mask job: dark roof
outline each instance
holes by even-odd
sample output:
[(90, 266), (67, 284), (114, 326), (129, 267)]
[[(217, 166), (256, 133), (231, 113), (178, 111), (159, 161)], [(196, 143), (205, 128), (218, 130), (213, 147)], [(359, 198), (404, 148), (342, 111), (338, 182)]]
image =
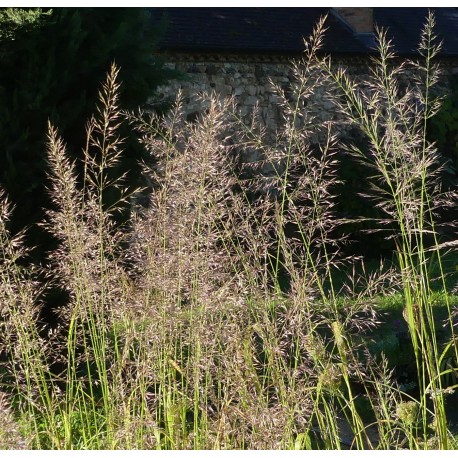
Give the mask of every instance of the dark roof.
[[(297, 53), (303, 52), (304, 48), (303, 38), (310, 35), (317, 20), (328, 12), (329, 8), (163, 8), (153, 10), (157, 18), (164, 15), (168, 24), (165, 35), (161, 44), (163, 49), (174, 51), (218, 52)], [(344, 24), (331, 16), (329, 20), (330, 29), (325, 40), (329, 51), (360, 53), (365, 49)]]
[(443, 48), (441, 54), (444, 56), (458, 56), (458, 8), (445, 7), (437, 8), (408, 8), (401, 7), (397, 8), (374, 8), (374, 19), (375, 23), (384, 28), (388, 28), (388, 34), (392, 38), (395, 49), (398, 54), (412, 54), (417, 48), (420, 37), (420, 33), (428, 15), (428, 10), (433, 11), (436, 21), (435, 32), (443, 42)]
[[(311, 34), (314, 26), (319, 18), (329, 12), (330, 8), (305, 7), (301, 8), (195, 8), (183, 7), (181, 8), (150, 8), (154, 21), (165, 19), (167, 27), (160, 44), (162, 51), (181, 52), (265, 53), (297, 54), (304, 50), (303, 39)], [(396, 52), (401, 55), (414, 54), (429, 8), (374, 8), (374, 22), (389, 30), (389, 36), (393, 38)], [(366, 54), (374, 51), (374, 41), (370, 34), (356, 34), (341, 20), (331, 12), (328, 16), (324, 51), (341, 54)], [(436, 32), (444, 41), (443, 56), (458, 56), (458, 8), (431, 8), (435, 13), (437, 25)]]

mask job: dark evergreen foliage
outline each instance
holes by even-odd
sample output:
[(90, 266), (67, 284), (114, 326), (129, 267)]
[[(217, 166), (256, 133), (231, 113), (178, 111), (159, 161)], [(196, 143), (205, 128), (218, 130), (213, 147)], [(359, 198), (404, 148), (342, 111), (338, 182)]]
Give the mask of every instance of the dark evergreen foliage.
[[(84, 146), (85, 128), (84, 122), (94, 110), (98, 91), (111, 62), (115, 61), (121, 68), (120, 78), (122, 82), (121, 105), (127, 109), (142, 105), (154, 93), (154, 89), (172, 75), (152, 55), (163, 26), (154, 26), (148, 10), (141, 8), (58, 8), (41, 10), (36, 8), (3, 8), (0, 12), (0, 138), (0, 183), (17, 205), (13, 217), (13, 231), (42, 220), (42, 208), (49, 206), (44, 189), (46, 185), (45, 138), (48, 119), (55, 125), (66, 140), (72, 157), (76, 159)], [(130, 178), (135, 181), (135, 165), (142, 152), (131, 142), (127, 141), (125, 159), (121, 167), (122, 171), (134, 170)], [(42, 244), (42, 235), (35, 229), (29, 232), (30, 244)]]
[(430, 121), (428, 134), (431, 141), (435, 141), (440, 151), (443, 155), (445, 161), (448, 161), (448, 168), (447, 172), (451, 173), (455, 175), (458, 168), (458, 81), (456, 77), (452, 77), (450, 81), (450, 92), (445, 99), (440, 110)]

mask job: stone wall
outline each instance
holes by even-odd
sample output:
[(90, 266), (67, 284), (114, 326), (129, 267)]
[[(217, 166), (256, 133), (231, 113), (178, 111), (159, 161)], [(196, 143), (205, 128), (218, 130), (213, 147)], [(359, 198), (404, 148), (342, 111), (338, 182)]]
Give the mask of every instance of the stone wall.
[[(167, 65), (185, 75), (185, 79), (174, 81), (158, 90), (156, 97), (173, 101), (180, 88), (184, 98), (184, 110), (188, 120), (194, 120), (206, 105), (198, 93), (214, 91), (223, 96), (232, 96), (236, 99), (242, 118), (248, 122), (254, 107), (258, 102), (262, 121), (266, 127), (267, 133), (265, 137), (271, 145), (275, 144), (276, 130), (282, 127), (282, 115), (278, 97), (273, 90), (272, 82), (286, 89), (295, 81), (290, 59), (277, 59), (228, 57), (216, 56), (212, 58), (191, 56), (175, 56), (174, 62), (171, 58)], [(324, 96), (325, 88), (322, 87), (315, 91), (311, 101), (305, 106), (308, 114), (314, 106), (313, 116), (317, 119), (317, 125), (323, 125), (323, 121), (331, 119), (339, 124), (334, 134), (348, 141), (359, 141), (361, 133), (349, 123), (345, 123), (332, 102)], [(240, 152), (239, 159), (242, 163), (243, 176), (251, 177), (260, 173), (266, 177), (273, 176), (282, 171), (284, 165), (281, 161), (274, 165), (263, 161), (264, 157), (262, 151), (255, 148), (243, 148)], [(364, 84), (369, 74), (369, 64), (366, 58), (354, 58), (350, 60), (335, 60), (336, 65), (343, 65), (352, 79)], [(443, 94), (448, 91), (451, 76), (458, 77), (458, 60), (442, 60), (443, 77), (438, 87), (438, 91)], [(400, 86), (408, 86), (412, 81), (414, 70), (403, 72), (400, 82)], [(318, 143), (323, 140), (318, 127), (310, 139), (312, 143)]]
[(279, 119), (279, 111), (276, 105), (278, 98), (274, 95), (270, 81), (285, 87), (291, 82), (290, 65), (286, 62), (260, 62), (254, 63), (239, 61), (232, 62), (220, 61), (191, 61), (187, 62), (168, 63), (167, 66), (186, 75), (186, 81), (176, 81), (159, 89), (157, 94), (162, 99), (174, 98), (179, 88), (181, 88), (185, 101), (185, 110), (190, 119), (202, 109), (202, 103), (198, 96), (200, 92), (214, 91), (222, 96), (234, 96), (240, 109), (241, 116), (246, 117), (251, 113), (256, 103), (259, 104), (263, 121), (268, 129), (274, 131), (278, 127)]
[[(266, 129), (265, 139), (269, 144), (274, 144), (277, 130), (281, 129), (282, 115), (279, 103), (281, 99), (275, 92), (273, 85), (277, 85), (288, 93), (288, 89), (295, 80), (290, 59), (264, 60), (254, 58), (250, 60), (231, 57), (224, 59), (220, 57), (211, 60), (199, 59), (180, 60), (168, 63), (167, 66), (185, 75), (185, 80), (172, 81), (169, 85), (160, 87), (156, 93), (160, 100), (173, 100), (180, 88), (184, 99), (184, 111), (188, 120), (193, 120), (205, 107), (205, 102), (199, 94), (214, 91), (221, 96), (225, 97), (234, 96), (241, 119), (249, 125), (254, 109), (258, 104), (258, 119)], [(256, 163), (255, 170), (260, 171), (265, 176), (270, 176), (283, 169), (283, 165), (280, 161), (274, 168), (270, 163), (261, 161), (264, 157), (260, 150), (245, 147), (240, 153), (240, 160), (245, 163), (244, 169), (250, 176), (254, 172), (246, 165)], [(335, 117), (335, 108), (330, 100), (325, 100), (320, 90), (314, 94), (314, 98), (318, 100), (319, 111), (315, 114), (321, 121)], [(312, 136), (316, 143), (321, 139), (319, 134)]]
[[(273, 136), (276, 130), (280, 127), (281, 117), (278, 105), (279, 100), (272, 89), (272, 82), (286, 89), (294, 80), (290, 59), (281, 58), (232, 56), (182, 56), (178, 55), (166, 65), (170, 68), (175, 69), (185, 75), (185, 80), (175, 81), (166, 86), (162, 86), (157, 93), (160, 99), (174, 99), (180, 87), (185, 100), (184, 109), (188, 119), (194, 119), (199, 112), (204, 108), (198, 94), (204, 92), (215, 91), (222, 96), (234, 96), (239, 107), (242, 118), (248, 118), (257, 102), (258, 103), (262, 120), (266, 127), (269, 134)], [(340, 60), (337, 64), (342, 64), (349, 70), (349, 74), (362, 81), (366, 80), (369, 70), (368, 60), (361, 58), (353, 58), (349, 60)], [(334, 106), (323, 94), (324, 90), (319, 89), (315, 95), (314, 101), (319, 105), (319, 111), (315, 114), (319, 120), (331, 119), (339, 120)], [(458, 73), (458, 61), (445, 61), (443, 66), (444, 72), (444, 78), (441, 84), (441, 92), (447, 91), (447, 76)], [(407, 72), (406, 81), (411, 76)], [(346, 127), (341, 131), (345, 135)]]

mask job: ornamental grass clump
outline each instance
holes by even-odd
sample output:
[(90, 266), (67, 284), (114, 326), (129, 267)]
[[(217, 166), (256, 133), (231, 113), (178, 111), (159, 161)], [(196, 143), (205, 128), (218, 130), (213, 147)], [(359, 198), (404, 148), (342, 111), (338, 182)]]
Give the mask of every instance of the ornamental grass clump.
[[(35, 436), (40, 428), (38, 417), (44, 418), (47, 424), (48, 432), (52, 437), (55, 429), (53, 391), (49, 362), (52, 338), (48, 339), (43, 337), (38, 322), (40, 307), (39, 299), (41, 288), (34, 278), (34, 271), (26, 269), (22, 264), (28, 253), (23, 243), (23, 233), (12, 236), (8, 229), (8, 225), (12, 209), (3, 192), (0, 196), (0, 275), (1, 280), (0, 299), (0, 331), (0, 371), (4, 388), (1, 400), (4, 413), (3, 421), (5, 434), (1, 439), (5, 446), (17, 444), (26, 445), (20, 437), (28, 437), (27, 443), (33, 445), (30, 435)], [(17, 399), (18, 409), (30, 419), (24, 431), (20, 431), (13, 417), (8, 396)]]
[[(405, 306), (403, 315), (407, 323), (415, 355), (420, 394), (419, 401), (422, 412), (422, 433), (427, 436), (428, 409), (432, 408), (432, 414), (436, 420), (438, 439), (442, 447), (447, 448), (448, 440), (442, 381), (441, 363), (446, 355), (457, 352), (455, 333), (442, 260), (448, 249), (454, 247), (454, 242), (442, 242), (440, 235), (437, 210), (456, 204), (456, 193), (442, 191), (441, 186), (442, 167), (437, 149), (426, 140), (426, 128), (428, 120), (436, 113), (440, 106), (440, 98), (434, 95), (434, 86), (439, 80), (440, 71), (434, 60), (441, 48), (434, 33), (434, 17), (430, 14), (423, 30), (418, 50), (421, 60), (398, 63), (393, 52), (393, 46), (382, 29), (377, 31), (379, 56), (375, 58), (371, 73), (363, 88), (357, 86), (342, 68), (334, 69), (329, 58), (321, 60), (320, 66), (339, 89), (335, 102), (340, 111), (359, 128), (368, 141), (365, 149), (350, 144), (348, 151), (367, 166), (373, 172), (367, 178), (369, 188), (366, 195), (380, 211), (381, 216), (374, 230), (384, 230), (395, 245)], [(445, 325), (451, 333), (451, 342), (444, 347), (439, 345), (437, 332), (440, 325), (434, 315), (432, 281), (429, 268), (433, 262), (439, 263), (441, 288), (450, 319)], [(402, 81), (409, 68), (413, 76), (403, 88)], [(426, 401), (429, 395), (432, 401), (432, 406)]]
[[(157, 341), (156, 351), (167, 364), (159, 372), (159, 392), (155, 393), (156, 402), (162, 406), (160, 423), (164, 423), (164, 445), (168, 447), (277, 448), (283, 446), (285, 430), (296, 430), (296, 417), (301, 417), (307, 409), (307, 398), (301, 394), (309, 387), (302, 381), (288, 387), (288, 379), (293, 369), (287, 366), (280, 329), (273, 322), (267, 308), (275, 298), (267, 289), (266, 256), (270, 243), (266, 233), (275, 215), (269, 215), (272, 204), (261, 199), (251, 206), (235, 174), (234, 141), (228, 141), (234, 128), (232, 101), (223, 102), (213, 95), (206, 95), (207, 110), (195, 123), (185, 122), (179, 98), (172, 113), (168, 118), (130, 116), (131, 120), (142, 134), (142, 141), (153, 156), (155, 165), (150, 177), (154, 189), (149, 208), (140, 211), (134, 223), (131, 242), (136, 279), (146, 296), (139, 298), (144, 317)], [(163, 404), (164, 391), (168, 386), (171, 391), (171, 403)], [(178, 419), (186, 428), (177, 428), (175, 408), (181, 413)], [(303, 404), (299, 412), (297, 403), (300, 398)], [(170, 367), (177, 377), (170, 378)], [(260, 220), (267, 225), (258, 226)]]
[[(406, 64), (396, 68), (385, 33), (378, 31), (380, 54), (363, 89), (319, 53), (324, 34), (324, 18), (307, 41), (304, 58), (292, 65), (292, 82), (288, 88), (271, 85), (282, 120), (273, 140), (255, 109), (250, 122), (244, 120), (234, 100), (201, 93), (202, 112), (195, 120), (187, 120), (181, 93), (168, 114), (120, 111), (116, 65), (112, 66), (100, 93), (98, 110), (88, 123), (82, 163), (72, 163), (55, 126), (48, 126), (49, 191), (54, 205), (43, 224), (59, 244), (42, 267), (49, 284), (38, 284), (34, 270), (24, 268), (26, 254), (20, 236), (12, 237), (6, 229), (10, 208), (3, 196), (0, 217), (1, 256), (1, 380), (5, 430), (12, 431), (8, 441), (0, 434), (0, 447), (70, 449), (367, 449), (453, 447), (445, 411), (442, 360), (451, 365), (452, 344), (437, 341), (429, 261), (441, 263), (442, 251), (454, 245), (440, 242), (434, 215), (441, 198), (435, 149), (423, 139), (426, 121), (436, 109), (430, 91), (436, 77), (431, 61), (435, 53), (430, 17), (420, 46), (427, 64), (415, 64), (421, 78), (402, 91), (398, 83)], [(345, 222), (337, 210), (340, 165), (346, 148), (373, 169), (368, 193), (385, 217), (375, 222), (387, 230), (397, 252), (398, 265), (368, 270), (364, 261), (342, 249), (352, 238), (341, 236)], [(388, 354), (373, 352), (370, 339), (385, 319), (377, 308), (378, 301), (401, 291), (404, 295), (407, 338), (413, 345), (419, 394), (405, 393)], [(124, 144), (117, 131), (123, 121), (130, 123), (151, 158), (142, 167), (149, 189), (129, 196), (124, 178), (114, 175)], [(58, 326), (45, 328), (39, 322), (41, 291), (53, 285), (65, 290), (69, 299), (60, 307)], [(319, 107), (325, 96), (344, 114), (343, 125), (358, 125), (368, 140), (366, 149), (345, 146), (340, 138), (342, 124), (334, 115), (324, 119)], [(130, 207), (131, 217), (127, 224), (116, 224), (115, 213)], [(441, 293), (453, 317), (443, 274)]]

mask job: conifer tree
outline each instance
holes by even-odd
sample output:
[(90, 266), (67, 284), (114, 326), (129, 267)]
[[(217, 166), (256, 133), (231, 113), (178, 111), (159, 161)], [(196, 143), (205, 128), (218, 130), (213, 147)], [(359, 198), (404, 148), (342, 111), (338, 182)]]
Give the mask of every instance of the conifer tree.
[[(120, 78), (122, 82), (121, 104), (123, 108), (129, 109), (145, 103), (159, 85), (172, 75), (152, 56), (162, 28), (154, 25), (150, 13), (146, 8), (59, 8), (49, 9), (27, 8), (1, 8), (0, 13), (0, 137), (0, 183), (17, 205), (13, 218), (13, 231), (42, 220), (42, 208), (49, 206), (45, 190), (46, 183), (45, 138), (48, 119), (55, 125), (66, 140), (71, 153), (76, 159), (84, 146), (85, 122), (94, 110), (100, 84), (113, 60), (121, 69)], [(141, 150), (127, 143), (126, 148), (126, 161), (120, 166), (125, 170), (134, 168)], [(38, 230), (30, 231), (31, 243), (41, 242)]]

